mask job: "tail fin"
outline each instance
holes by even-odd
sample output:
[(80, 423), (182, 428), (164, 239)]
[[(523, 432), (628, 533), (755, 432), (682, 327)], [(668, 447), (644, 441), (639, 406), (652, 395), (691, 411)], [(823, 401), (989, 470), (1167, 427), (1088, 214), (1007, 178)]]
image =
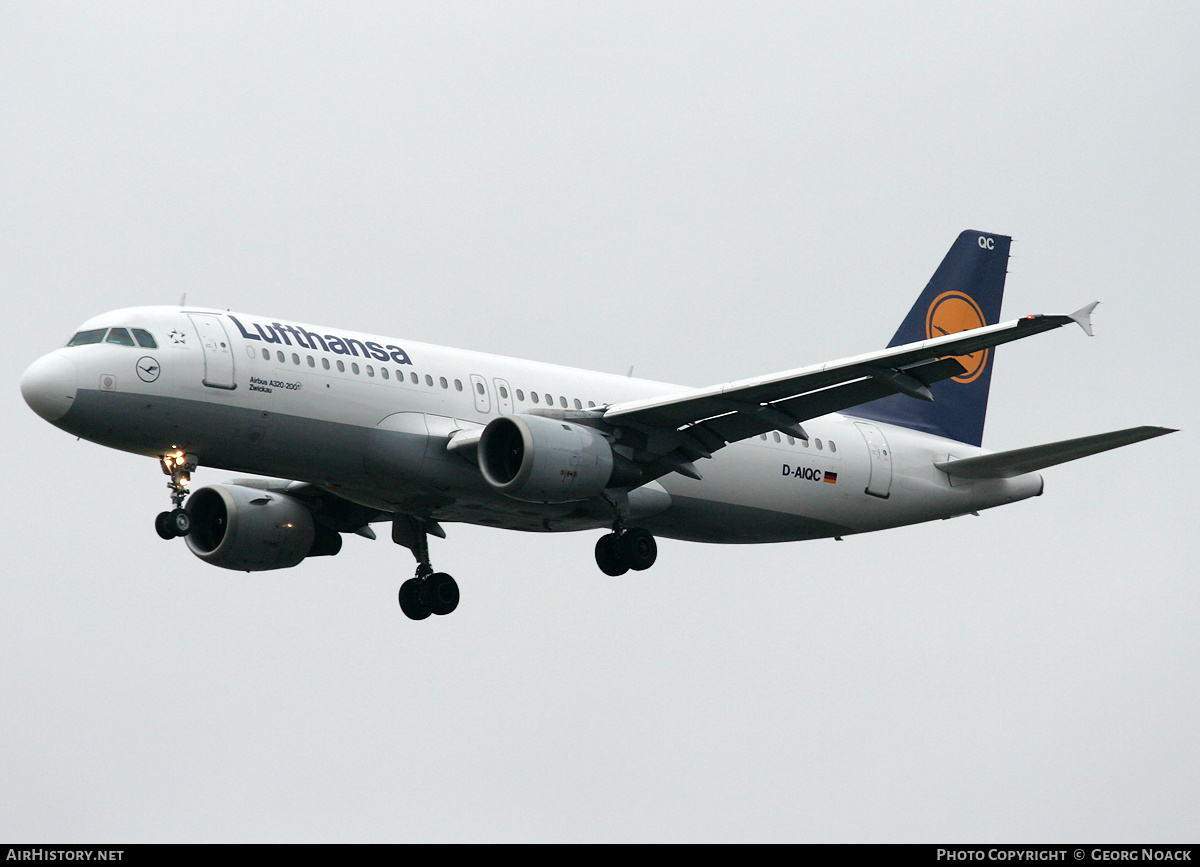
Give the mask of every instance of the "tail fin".
[[(999, 322), (1011, 237), (969, 230), (961, 233), (891, 340), (889, 347), (920, 341)], [(994, 347), (958, 358), (965, 370), (961, 375), (929, 385), (934, 402), (918, 401), (904, 395), (893, 395), (863, 404), (848, 411), (852, 415), (932, 433), (976, 446), (981, 445), (995, 351)]]

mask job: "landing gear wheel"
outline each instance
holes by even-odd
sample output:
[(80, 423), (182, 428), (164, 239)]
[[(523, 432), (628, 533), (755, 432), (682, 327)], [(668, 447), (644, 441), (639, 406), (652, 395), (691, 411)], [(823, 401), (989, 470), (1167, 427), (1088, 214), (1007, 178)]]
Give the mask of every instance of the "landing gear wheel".
[(433, 612), (425, 598), (424, 589), (424, 582), (419, 578), (415, 577), (404, 582), (399, 589), (399, 603), (404, 615), (413, 620), (422, 620), (428, 618)]
[(648, 569), (654, 564), (657, 556), (657, 546), (654, 538), (650, 532), (643, 529), (632, 529), (627, 531), (618, 538), (618, 549), (622, 559), (631, 570), (640, 571)]
[(177, 535), (171, 525), (171, 512), (164, 511), (158, 514), (155, 520), (155, 527), (156, 531), (161, 538), (168, 540), (175, 538)]
[(189, 513), (183, 508), (176, 508), (168, 513), (168, 525), (175, 536), (186, 536), (190, 532), (191, 526), (191, 518)]
[(620, 538), (614, 533), (610, 533), (598, 538), (595, 548), (595, 556), (598, 567), (606, 574), (615, 577), (626, 573), (630, 568), (621, 555), (620, 544)]
[(454, 611), (458, 605), (460, 596), (458, 585), (449, 574), (437, 572), (430, 575), (424, 579), (425, 598), (432, 613), (438, 615), (447, 615)]

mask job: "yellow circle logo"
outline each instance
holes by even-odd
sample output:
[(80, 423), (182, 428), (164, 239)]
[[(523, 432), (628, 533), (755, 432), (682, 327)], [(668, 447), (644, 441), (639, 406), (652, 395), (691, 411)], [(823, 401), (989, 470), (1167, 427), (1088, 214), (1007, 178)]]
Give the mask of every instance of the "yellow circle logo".
[[(986, 324), (984, 315), (978, 304), (971, 297), (960, 291), (948, 291), (936, 297), (929, 308), (926, 318), (926, 338), (941, 337), (967, 330), (982, 327)], [(954, 357), (966, 368), (963, 374), (953, 377), (954, 382), (969, 383), (977, 379), (986, 367), (990, 350), (985, 349), (966, 355)]]

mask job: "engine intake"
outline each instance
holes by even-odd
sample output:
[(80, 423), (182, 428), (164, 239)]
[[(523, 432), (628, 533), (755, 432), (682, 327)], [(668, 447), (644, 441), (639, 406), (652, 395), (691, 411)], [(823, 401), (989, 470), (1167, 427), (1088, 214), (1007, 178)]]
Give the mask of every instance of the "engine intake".
[(306, 557), (339, 553), (342, 539), (338, 533), (315, 522), (310, 509), (297, 499), (281, 494), (238, 485), (213, 485), (197, 489), (190, 496), (185, 507), (192, 520), (192, 527), (186, 538), (187, 546), (197, 557), (214, 566), (241, 571), (262, 571), (295, 566)]
[(587, 499), (597, 495), (608, 486), (613, 475), (614, 456), (608, 441), (594, 428), (540, 416), (515, 415), (495, 418), (483, 429), (478, 448), (479, 465), (486, 482), (498, 491), (517, 500), (541, 503), (563, 503)]

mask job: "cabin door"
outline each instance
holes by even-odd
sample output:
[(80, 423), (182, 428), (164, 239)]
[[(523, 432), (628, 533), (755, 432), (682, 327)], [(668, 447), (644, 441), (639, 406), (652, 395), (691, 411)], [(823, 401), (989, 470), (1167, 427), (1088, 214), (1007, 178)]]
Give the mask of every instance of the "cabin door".
[(229, 389), (236, 388), (232, 347), (223, 325), (218, 317), (212, 314), (188, 314), (198, 332), (205, 362), (203, 385), (216, 388)]
[(865, 439), (868, 451), (870, 464), (870, 475), (865, 492), (870, 495), (885, 498), (889, 497), (892, 478), (892, 463), (890, 450), (881, 430), (873, 424), (862, 422), (854, 422)]

